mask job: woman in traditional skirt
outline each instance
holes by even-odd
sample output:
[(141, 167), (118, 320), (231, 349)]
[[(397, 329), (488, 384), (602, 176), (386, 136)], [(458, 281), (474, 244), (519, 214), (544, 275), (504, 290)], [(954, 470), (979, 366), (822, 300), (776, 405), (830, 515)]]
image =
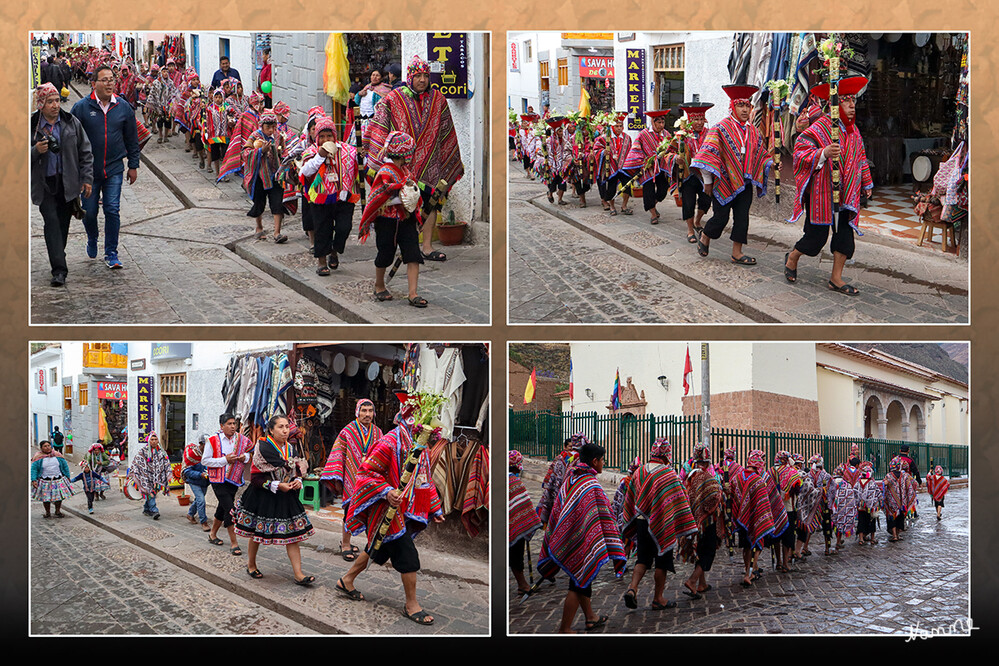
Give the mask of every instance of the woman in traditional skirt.
[(64, 457), (53, 449), (51, 443), (43, 440), (40, 444), (40, 451), (31, 459), (31, 473), (32, 499), (42, 502), (45, 511), (44, 518), (51, 518), (50, 503), (55, 502), (55, 516), (59, 518), (65, 516), (61, 511), (62, 500), (74, 494), (69, 478), (69, 467)]
[(261, 544), (285, 545), (293, 570), (296, 584), (307, 586), (315, 581), (315, 576), (305, 575), (302, 570), (299, 543), (313, 535), (314, 531), (298, 495), (307, 466), (304, 460), (297, 456), (297, 447), (289, 442), (290, 422), (284, 415), (274, 415), (267, 423), (268, 436), (258, 442), (253, 454), (250, 485), (233, 508), (235, 533), (249, 538), (247, 573), (253, 578), (264, 577), (256, 565), (256, 556)]

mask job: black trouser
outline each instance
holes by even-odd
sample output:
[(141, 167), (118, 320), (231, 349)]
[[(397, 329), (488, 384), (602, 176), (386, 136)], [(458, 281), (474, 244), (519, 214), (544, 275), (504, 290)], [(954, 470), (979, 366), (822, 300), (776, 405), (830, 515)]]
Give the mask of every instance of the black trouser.
[[(597, 181), (598, 191), (602, 201), (609, 202), (615, 198), (619, 185), (627, 183), (626, 177), (622, 174), (615, 174), (610, 177), (604, 182)], [(631, 189), (629, 186), (621, 193), (631, 195)]]
[(524, 562), (525, 548), (527, 541), (526, 539), (521, 539), (509, 547), (510, 569), (515, 572), (523, 572), (525, 567)]
[(421, 566), (418, 553), (411, 535), (407, 532), (388, 542), (383, 542), (379, 550), (369, 555), (373, 563), (381, 565), (391, 560), (393, 567), (399, 574), (414, 573), (420, 570)]
[(662, 201), (667, 197), (669, 186), (665, 173), (658, 173), (654, 178), (647, 181), (642, 185), (644, 210), (648, 211), (654, 208), (657, 203)]
[(254, 204), (246, 216), (254, 218), (261, 216), (269, 201), (270, 211), (273, 215), (284, 215), (283, 196), (283, 188), (281, 184), (277, 182), (273, 182), (271, 189), (265, 189), (263, 184), (258, 175), (254, 183), (252, 200)]
[(578, 195), (583, 195), (591, 189), (591, 184), (589, 179), (578, 179), (573, 181), (574, 192)]
[(858, 533), (862, 535), (873, 535), (875, 532), (875, 523), (874, 516), (866, 511), (862, 510), (858, 510)]
[(707, 212), (711, 204), (711, 197), (704, 193), (703, 189), (703, 185), (697, 177), (690, 177), (680, 185), (680, 189), (683, 219), (688, 220), (694, 217), (695, 213), (695, 207), (703, 212)]
[(210, 145), (211, 161), (219, 161), (223, 159), (227, 148), (227, 143), (212, 143)]
[(718, 546), (718, 541), (715, 522), (704, 526), (701, 534), (698, 538), (696, 553), (697, 557), (696, 566), (700, 566), (704, 572), (710, 571)]
[(313, 231), (314, 227), (312, 210), (314, 205), (306, 199), (305, 195), (301, 199), (302, 221), (303, 231)]
[(585, 587), (580, 587), (576, 585), (570, 580), (568, 590), (577, 593), (580, 597), (591, 598), (592, 594), (592, 583)]
[[(324, 257), (335, 252), (341, 255), (344, 251), (346, 243), (352, 228), (352, 219), (355, 203), (336, 201), (331, 203), (310, 205), (313, 225), (315, 232), (314, 257)], [(332, 260), (337, 261), (335, 255)]]
[(374, 263), (376, 268), (387, 268), (393, 264), (396, 254), (397, 247), (405, 264), (415, 263), (420, 264), (424, 263), (422, 252), (419, 241), (419, 228), (415, 215), (411, 214), (407, 218), (402, 220), (380, 216), (375, 219), (374, 223), (375, 237), (377, 252)]
[(548, 185), (548, 190), (549, 194), (554, 193), (556, 188), (562, 192), (564, 192), (567, 190), (567, 186), (564, 180), (561, 176), (552, 176), (552, 177)]
[(39, 207), (44, 223), (44, 237), (52, 274), (68, 274), (65, 251), (72, 214), (72, 203), (65, 201), (64, 190), (61, 175), (45, 178), (43, 199)]
[(523, 157), (523, 164), (525, 171), (530, 172), (532, 171), (532, 161), (530, 156), (525, 153)]
[(217, 507), (214, 514), (214, 518), (223, 522), (223, 526), (227, 528), (233, 525), (233, 519), (231, 514), (235, 501), (235, 496), (238, 489), (235, 485), (224, 482), (222, 483), (212, 483), (211, 486), (217, 499)]
[(92, 509), (93, 505), (94, 499), (97, 493), (96, 491), (87, 491), (85, 488), (84, 492), (87, 499), (87, 505), (88, 509)]
[[(794, 249), (807, 256), (813, 257), (818, 255), (824, 247), (829, 235), (830, 225), (812, 224), (810, 220), (810, 206), (808, 192), (806, 192), (804, 198), (806, 216), (803, 237), (795, 244)], [(848, 221), (853, 215), (852, 211), (841, 209), (833, 232), (830, 250), (845, 255), (847, 259), (852, 258), (855, 250), (855, 243), (854, 232)]]
[(656, 569), (675, 573), (673, 557), (673, 552), (671, 550), (662, 555), (658, 555), (658, 544), (649, 532), (648, 528), (647, 524), (641, 524), (637, 531), (636, 540), (636, 563), (650, 568), (654, 565)]
[(781, 545), (785, 548), (794, 548), (796, 533), (795, 527), (797, 522), (797, 511), (789, 511), (787, 514), (789, 522), (788, 526), (781, 537)]
[(731, 214), (733, 226), (730, 238), (734, 243), (744, 243), (748, 242), (749, 213), (753, 196), (753, 183), (746, 178), (744, 189), (727, 204), (723, 205), (714, 197), (713, 216), (704, 224), (703, 232), (707, 237), (714, 240), (719, 238), (727, 225)]

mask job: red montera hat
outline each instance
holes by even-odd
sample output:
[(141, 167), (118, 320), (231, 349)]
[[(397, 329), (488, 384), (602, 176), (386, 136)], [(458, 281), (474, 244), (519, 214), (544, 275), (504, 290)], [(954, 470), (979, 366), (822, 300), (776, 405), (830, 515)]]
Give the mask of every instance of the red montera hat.
[(532, 122), (536, 121), (541, 117), (536, 114), (521, 114), (520, 117), (521, 121)]
[(711, 103), (699, 103), (689, 102), (680, 104), (679, 107), (688, 117), (701, 116), (703, 117), (708, 109), (712, 108), (715, 105)]
[(568, 119), (564, 117), (550, 117), (546, 119), (546, 123), (551, 127), (556, 129), (568, 123)]
[(665, 109), (650, 111), (646, 111), (645, 114), (649, 117), (654, 119), (658, 117), (662, 117), (667, 115), (670, 113), (670, 109), (667, 108)]
[(615, 113), (615, 122), (623, 123), (627, 119), (628, 113), (627, 111), (620, 111)]
[(757, 86), (747, 85), (730, 84), (722, 87), (731, 100), (748, 99), (760, 89)]
[[(838, 94), (841, 96), (856, 95), (868, 85), (869, 79), (863, 76), (847, 77), (839, 81), (838, 88)], [(827, 82), (815, 86), (810, 90), (811, 94), (823, 100), (828, 101), (830, 96), (830, 86)]]

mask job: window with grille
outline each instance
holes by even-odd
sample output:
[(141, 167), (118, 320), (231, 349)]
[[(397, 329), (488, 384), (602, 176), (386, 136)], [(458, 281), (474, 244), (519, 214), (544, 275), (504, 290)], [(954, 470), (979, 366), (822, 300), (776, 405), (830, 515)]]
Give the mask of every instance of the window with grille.
[(540, 70), (541, 91), (549, 91), (550, 65), (548, 61), (539, 62)]
[(655, 109), (674, 109), (667, 117), (667, 127), (672, 127), (675, 120), (683, 115), (678, 107), (684, 100), (684, 79), (685, 53), (683, 44), (652, 46), (653, 74), (654, 88), (653, 103)]
[(89, 394), (89, 385), (85, 383), (81, 383), (79, 386), (79, 404), (81, 407), (88, 406), (89, 402), (88, 398)]
[(179, 373), (175, 374), (160, 375), (160, 395), (186, 395), (186, 373)]
[(681, 71), (685, 68), (684, 44), (653, 46), (653, 67), (654, 71)]
[(567, 86), (569, 82), (568, 58), (561, 58), (557, 60), (558, 72), (558, 81), (560, 86)]

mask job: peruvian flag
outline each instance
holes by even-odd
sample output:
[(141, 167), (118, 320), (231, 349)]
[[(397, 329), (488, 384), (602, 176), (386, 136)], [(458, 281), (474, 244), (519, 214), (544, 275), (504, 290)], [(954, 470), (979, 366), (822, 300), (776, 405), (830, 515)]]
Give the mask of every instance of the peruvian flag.
[(683, 378), (684, 396), (688, 395), (690, 388), (690, 381), (692, 373), (692, 366), (689, 353), (689, 344), (686, 350), (686, 355), (684, 367)]

